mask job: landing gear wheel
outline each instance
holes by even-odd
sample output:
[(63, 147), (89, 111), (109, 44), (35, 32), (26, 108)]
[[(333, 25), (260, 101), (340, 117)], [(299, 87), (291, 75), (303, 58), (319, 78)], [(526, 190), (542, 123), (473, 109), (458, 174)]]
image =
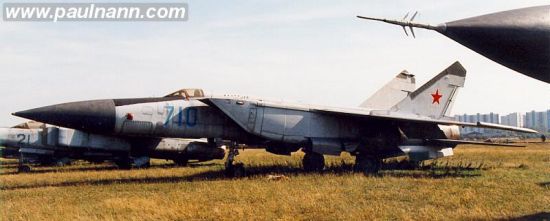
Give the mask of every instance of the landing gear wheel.
[(421, 162), (423, 161), (409, 161), (411, 160), (407, 161), (408, 163), (409, 169), (418, 169), (422, 168), (423, 163)]
[(180, 166), (187, 166), (188, 164), (188, 159), (184, 157), (179, 157), (181, 158), (177, 158), (173, 160), (175, 164), (175, 165)]
[(151, 164), (150, 158), (145, 156), (142, 156), (138, 157), (134, 157), (129, 159), (130, 163), (130, 165), (134, 167), (135, 168), (142, 169), (149, 168)]
[(17, 172), (20, 173), (27, 173), (31, 171), (31, 167), (27, 165), (20, 165), (19, 167), (18, 165), (18, 169)]
[(46, 160), (43, 159), (39, 161), (39, 166), (45, 167), (56, 166), (57, 164), (57, 162), (53, 160), (50, 159)]
[(244, 166), (242, 163), (237, 163), (229, 167), (226, 167), (225, 174), (227, 177), (231, 177), (235, 178), (244, 177), (246, 174)]
[(143, 169), (149, 168), (151, 165), (151, 163), (149, 162), (147, 162), (139, 166), (136, 166), (136, 168)]
[(92, 159), (94, 160), (89, 160), (90, 163), (96, 164), (100, 164), (105, 162), (105, 160), (97, 159)]
[(356, 158), (355, 167), (354, 165), (355, 170), (359, 172), (363, 172), (365, 176), (372, 176), (377, 175), (381, 167), (382, 161), (382, 160), (378, 158), (373, 156), (357, 155)]
[(25, 154), (21, 153), (20, 154), (18, 162), (18, 166), (17, 171), (19, 173), (27, 173), (31, 171), (31, 167), (28, 165), (30, 157), (27, 157)]
[(305, 156), (303, 158), (302, 165), (303, 163), (303, 168), (304, 170), (309, 172), (316, 171), (321, 171), (324, 169), (325, 165), (324, 156), (321, 154), (313, 152), (306, 152)]
[(114, 162), (117, 166), (118, 167), (121, 169), (123, 169), (128, 170), (132, 168), (132, 163), (130, 159), (119, 159)]
[(71, 165), (71, 159), (67, 158), (60, 158), (62, 159), (58, 159), (55, 163), (56, 166), (60, 167), (68, 165)]

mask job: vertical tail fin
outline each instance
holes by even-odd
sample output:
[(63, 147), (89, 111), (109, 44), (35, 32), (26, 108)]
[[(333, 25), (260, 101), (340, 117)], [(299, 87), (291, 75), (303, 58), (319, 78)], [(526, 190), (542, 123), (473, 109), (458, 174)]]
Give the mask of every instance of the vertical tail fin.
[(414, 91), (415, 87), (415, 80), (414, 75), (410, 74), (405, 70), (404, 70), (395, 77), (384, 86), (377, 91), (370, 97), (361, 104), (360, 107), (365, 108), (379, 110), (387, 110), (389, 109), (400, 101), (407, 97), (410, 93)]
[(453, 63), (453, 64), (436, 76), (391, 108), (392, 111), (426, 116), (438, 119), (449, 115), (459, 88), (464, 86), (464, 83), (466, 75), (466, 71), (462, 65), (458, 62)]

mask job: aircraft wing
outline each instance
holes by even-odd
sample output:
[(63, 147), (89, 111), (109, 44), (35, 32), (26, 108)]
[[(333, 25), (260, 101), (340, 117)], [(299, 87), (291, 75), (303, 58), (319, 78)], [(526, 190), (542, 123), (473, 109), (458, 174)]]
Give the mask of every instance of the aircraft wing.
[(537, 131), (530, 129), (489, 123), (481, 122), (472, 123), (468, 122), (462, 122), (453, 120), (439, 119), (435, 119), (428, 117), (417, 115), (412, 115), (402, 114), (390, 111), (363, 110), (359, 109), (329, 108), (314, 108), (309, 111), (322, 113), (330, 115), (341, 115), (345, 116), (372, 119), (377, 119), (395, 121), (407, 122), (428, 123), (432, 123), (444, 125), (450, 125), (475, 127), (484, 128), (504, 130), (527, 133), (538, 133)]
[[(319, 106), (295, 104), (281, 102), (261, 101), (254, 101), (249, 103), (259, 107), (269, 107), (281, 109), (296, 110), (318, 113), (334, 116), (356, 118), (362, 120), (380, 120), (417, 123), (426, 123), (444, 125), (449, 125), (464, 126), (486, 128), (512, 131), (526, 133), (539, 133), (536, 131), (531, 129), (481, 122), (472, 123), (468, 122), (463, 122), (447, 119), (436, 119), (420, 115), (412, 114), (407, 114), (386, 110), (371, 110), (360, 108), (343, 108)], [(242, 105), (238, 102), (245, 102), (239, 99), (217, 98), (211, 97), (213, 98), (205, 98), (200, 100), (210, 105), (216, 106), (236, 122), (241, 123), (238, 117), (234, 116), (232, 105), (234, 102), (227, 103), (227, 100), (235, 100), (238, 105)]]
[(462, 140), (444, 139), (431, 139), (427, 141), (429, 142), (437, 145), (448, 146), (455, 146), (459, 144), (481, 145), (490, 146), (496, 146), (515, 147), (525, 147), (525, 145), (510, 144), (494, 143), (487, 142), (469, 141)]

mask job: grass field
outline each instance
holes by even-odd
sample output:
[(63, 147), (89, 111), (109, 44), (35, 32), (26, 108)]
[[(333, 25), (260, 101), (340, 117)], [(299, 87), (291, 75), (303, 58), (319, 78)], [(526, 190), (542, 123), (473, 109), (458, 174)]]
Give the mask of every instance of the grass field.
[[(290, 157), (272, 155), (260, 150), (246, 150), (236, 158), (245, 164), (248, 173), (244, 178), (232, 179), (223, 177), (223, 161), (206, 162), (188, 167), (173, 167), (169, 161), (154, 160), (152, 168), (136, 170), (118, 170), (107, 164), (94, 165), (83, 163), (65, 167), (36, 167), (30, 174), (15, 174), (17, 163), (12, 160), (2, 160), (0, 175), (0, 220), (219, 220), (370, 220), (374, 219), (425, 220), (545, 219), (550, 219), (550, 143), (542, 144), (531, 144), (526, 148), (507, 148), (460, 146), (455, 149), (455, 156), (425, 163), (422, 170), (405, 169), (394, 162), (388, 161), (380, 177), (368, 177), (349, 171), (354, 157), (348, 156), (327, 158), (328, 169), (321, 173), (306, 173), (299, 169), (302, 155), (298, 153)], [(285, 175), (282, 179), (274, 180), (268, 179), (268, 175)]]

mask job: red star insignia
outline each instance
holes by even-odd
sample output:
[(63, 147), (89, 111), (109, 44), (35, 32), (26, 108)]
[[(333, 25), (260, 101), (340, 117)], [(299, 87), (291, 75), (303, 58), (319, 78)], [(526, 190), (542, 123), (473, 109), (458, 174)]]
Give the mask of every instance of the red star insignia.
[(442, 96), (443, 95), (439, 94), (439, 90), (437, 89), (435, 93), (436, 94), (431, 94), (431, 95), (433, 98), (432, 104), (436, 103), (439, 104), (440, 104), (440, 99)]

